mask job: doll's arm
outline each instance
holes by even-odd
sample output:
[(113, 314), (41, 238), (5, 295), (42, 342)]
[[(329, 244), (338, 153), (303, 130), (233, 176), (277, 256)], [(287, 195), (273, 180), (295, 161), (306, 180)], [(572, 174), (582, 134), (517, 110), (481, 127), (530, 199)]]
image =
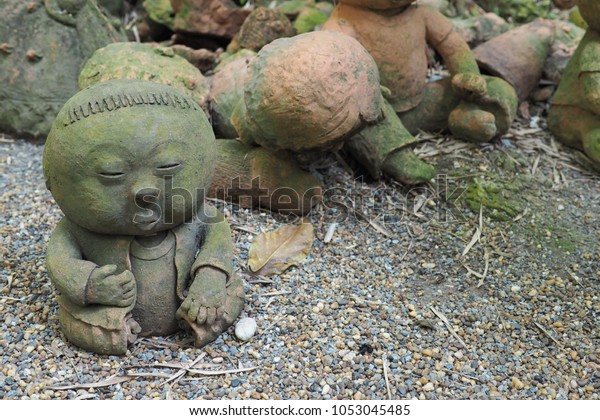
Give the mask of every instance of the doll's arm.
[(435, 10), (423, 7), (419, 9), (424, 15), (424, 19), (426, 27), (426, 35), (428, 44), (432, 46), (442, 57), (452, 76), (467, 73), (480, 74), (479, 69), (473, 54), (468, 45), (457, 32), (454, 31), (451, 21)]
[(91, 304), (99, 304), (111, 306), (126, 307), (131, 305), (134, 301), (136, 293), (135, 279), (131, 271), (125, 270), (116, 275), (117, 265), (107, 265), (99, 267), (93, 262), (85, 260), (76, 239), (67, 226), (67, 222), (63, 219), (53, 233), (49, 242), (46, 259), (48, 273), (53, 283), (58, 290), (73, 303), (80, 306), (85, 306)]
[(68, 230), (66, 219), (63, 219), (58, 225), (54, 231), (49, 242), (46, 256), (47, 270), (52, 282), (59, 291), (73, 303), (82, 306), (86, 304), (86, 287), (91, 274), (98, 266), (92, 262), (84, 260), (78, 244), (72, 233)]
[[(329, 19), (325, 23), (322, 27), (322, 30), (326, 30), (330, 31), (341, 32), (353, 38), (357, 38), (356, 31), (354, 27), (349, 21), (338, 16), (339, 12), (337, 7), (332, 13)], [(340, 7), (340, 5), (337, 6)]]

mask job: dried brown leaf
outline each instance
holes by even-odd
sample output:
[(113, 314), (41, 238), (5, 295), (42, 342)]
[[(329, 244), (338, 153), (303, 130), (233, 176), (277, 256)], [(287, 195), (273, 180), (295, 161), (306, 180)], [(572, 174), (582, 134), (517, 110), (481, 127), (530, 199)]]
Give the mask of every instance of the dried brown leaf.
[(249, 266), (252, 273), (260, 275), (281, 274), (288, 268), (297, 264), (307, 257), (311, 249), (314, 239), (314, 228), (312, 224), (308, 222), (304, 222), (298, 225), (287, 225), (270, 232), (262, 233), (255, 238), (249, 250)]

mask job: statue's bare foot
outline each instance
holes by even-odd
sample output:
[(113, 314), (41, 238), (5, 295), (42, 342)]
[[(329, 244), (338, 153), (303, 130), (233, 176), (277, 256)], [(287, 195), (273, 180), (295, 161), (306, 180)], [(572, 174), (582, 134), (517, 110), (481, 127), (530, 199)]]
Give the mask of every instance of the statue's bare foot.
[(497, 134), (496, 119), (492, 113), (478, 109), (474, 104), (464, 103), (452, 111), (448, 121), (451, 132), (456, 136), (465, 140), (477, 143), (481, 143), (489, 141)]

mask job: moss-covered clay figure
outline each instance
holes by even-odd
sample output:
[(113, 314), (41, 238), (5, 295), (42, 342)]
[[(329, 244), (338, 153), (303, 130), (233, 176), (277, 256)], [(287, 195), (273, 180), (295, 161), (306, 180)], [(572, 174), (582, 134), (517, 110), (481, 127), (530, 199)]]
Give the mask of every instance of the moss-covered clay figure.
[[(357, 39), (373, 57), (378, 66), (382, 85), (391, 90), (388, 99), (407, 129), (414, 134), (419, 130), (434, 131), (448, 128), (457, 136), (470, 141), (484, 142), (507, 131), (516, 113), (517, 101), (515, 93), (511, 86), (501, 79), (481, 76), (476, 62), (468, 46), (454, 30), (451, 21), (432, 8), (414, 5), (414, 0), (340, 0), (336, 8), (322, 29), (342, 32)], [(428, 63), (427, 51), (428, 45), (440, 54), (452, 77), (429, 83), (426, 82)]]
[(206, 116), (193, 99), (170, 87), (145, 81), (124, 80), (101, 83), (82, 90), (68, 101), (57, 116), (47, 140), (44, 155), (44, 173), (48, 187), (65, 215), (53, 233), (47, 250), (47, 269), (53, 283), (60, 293), (60, 324), (69, 341), (85, 349), (104, 354), (124, 354), (137, 335), (169, 335), (183, 327), (192, 329), (198, 348), (210, 342), (235, 321), (244, 306), (243, 283), (233, 274), (233, 248), (228, 225), (218, 211), (204, 202), (204, 190), (209, 186), (215, 165), (215, 139)]
[[(376, 179), (383, 173), (403, 183), (411, 184), (430, 180), (435, 174), (434, 168), (418, 159), (411, 148), (415, 140), (404, 128), (394, 111), (382, 97), (377, 65), (364, 47), (354, 38), (331, 31), (318, 31), (275, 40), (261, 49), (257, 56), (248, 61), (246, 72), (233, 71), (244, 80), (239, 84), (243, 89), (230, 89), (231, 95), (220, 97), (232, 105), (241, 93), (230, 119), (234, 129), (246, 145), (258, 145), (272, 152), (292, 152), (296, 154), (312, 155), (347, 147)], [(289, 187), (267, 173), (260, 181), (270, 190)], [(226, 82), (228, 78), (220, 78), (217, 73), (213, 82), (213, 92), (220, 90), (219, 84)], [(299, 197), (312, 197), (301, 187)], [(223, 114), (217, 120), (222, 121), (229, 119)]]
[(596, 165), (600, 170), (600, 3), (596, 0), (579, 0), (577, 2), (581, 14), (589, 26), (585, 35), (568, 65), (555, 95), (548, 119), (549, 127), (558, 140), (570, 146), (582, 150)]

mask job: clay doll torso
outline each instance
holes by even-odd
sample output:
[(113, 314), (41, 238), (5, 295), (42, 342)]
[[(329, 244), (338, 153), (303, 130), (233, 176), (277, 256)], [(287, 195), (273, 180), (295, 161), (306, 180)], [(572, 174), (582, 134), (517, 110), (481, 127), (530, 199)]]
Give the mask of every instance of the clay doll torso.
[(413, 108), (421, 102), (426, 80), (428, 63), (427, 54), (427, 43), (436, 44), (442, 41), (452, 30), (452, 25), (448, 20), (438, 18), (437, 14), (426, 8), (414, 6), (409, 6), (400, 13), (392, 14), (388, 11), (377, 11), (339, 3), (332, 18), (323, 28), (343, 32), (357, 39), (361, 44), (371, 46), (369, 52), (378, 64), (382, 85), (392, 90), (391, 102), (397, 112), (402, 112)]
[(144, 242), (145, 237), (137, 237), (131, 242), (130, 251), (130, 256), (132, 271), (134, 275), (138, 292), (136, 303), (132, 313), (133, 317), (139, 324), (141, 328), (141, 336), (159, 335), (164, 336), (169, 335), (179, 330), (179, 326), (175, 315), (180, 304), (176, 291), (176, 281), (177, 275), (174, 261), (176, 241), (173, 233), (168, 231), (159, 244), (148, 244)]

